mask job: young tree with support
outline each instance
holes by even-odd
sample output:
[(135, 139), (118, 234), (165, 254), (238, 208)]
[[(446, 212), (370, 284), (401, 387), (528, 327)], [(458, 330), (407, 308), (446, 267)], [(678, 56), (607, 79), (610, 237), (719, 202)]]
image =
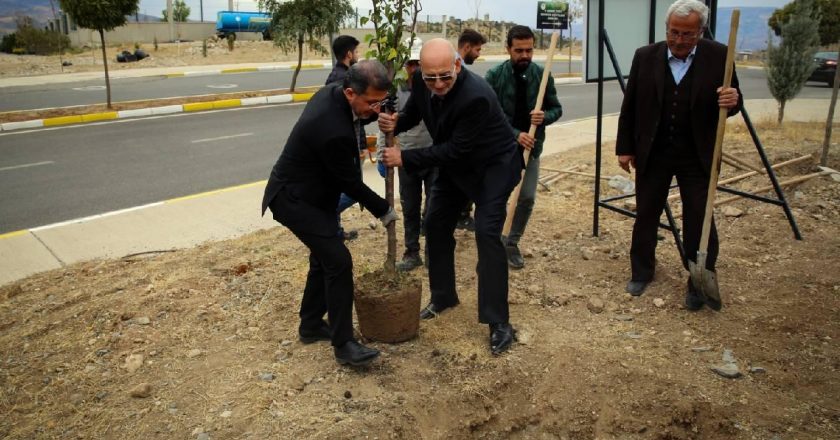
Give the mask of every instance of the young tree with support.
[(128, 16), (135, 14), (139, 8), (139, 0), (59, 0), (61, 7), (75, 22), (79, 27), (93, 29), (99, 32), (103, 59), (106, 86), (107, 102), (107, 108), (112, 109), (110, 80), (109, 76), (104, 31), (110, 31), (125, 24)]
[[(364, 41), (370, 45), (370, 49), (366, 53), (366, 57), (376, 58), (385, 65), (394, 81), (390, 95), (394, 96), (398, 87), (406, 81), (406, 72), (402, 67), (410, 56), (411, 46), (403, 44), (405, 40), (414, 41), (417, 18), (422, 8), (420, 0), (372, 0), (373, 6), (369, 17), (360, 18), (360, 24), (364, 25), (370, 22), (374, 24), (374, 34), (368, 34)], [(395, 223), (388, 226), (388, 245), (385, 266), (386, 272), (395, 273), (396, 256), (397, 252)], [(386, 200), (394, 207), (394, 168), (388, 168), (386, 179)], [(393, 146), (394, 138), (393, 134), (388, 134), (386, 138), (386, 148)]]
[[(364, 274), (356, 282), (355, 303), (360, 331), (366, 338), (384, 342), (400, 342), (414, 338), (419, 332), (419, 314), (422, 285), (418, 278), (396, 271), (396, 257), (397, 251), (395, 221), (387, 226), (387, 256), (382, 269)], [(409, 58), (411, 47), (403, 43), (406, 39), (413, 43), (415, 25), (421, 6), (419, 0), (372, 0), (373, 6), (370, 16), (359, 19), (362, 26), (371, 21), (374, 26), (374, 34), (365, 36), (365, 42), (371, 46), (365, 57), (377, 59), (385, 65), (390, 75), (394, 79), (390, 95), (390, 111), (395, 111), (393, 98), (398, 88), (407, 78), (404, 65)], [(386, 177), (386, 201), (394, 207), (394, 169), (388, 167)], [(394, 144), (394, 134), (387, 134), (385, 148), (391, 148)]]

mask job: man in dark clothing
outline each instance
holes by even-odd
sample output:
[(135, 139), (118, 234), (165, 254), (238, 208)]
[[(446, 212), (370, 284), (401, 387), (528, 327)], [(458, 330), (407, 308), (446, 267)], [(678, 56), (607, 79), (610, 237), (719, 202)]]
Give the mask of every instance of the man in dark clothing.
[[(522, 148), (530, 150), (529, 156), (509, 234), (504, 237), (509, 266), (514, 269), (524, 268), (524, 260), (519, 250), (518, 245), (533, 210), (539, 176), (540, 157), (545, 137), (545, 127), (562, 117), (562, 107), (558, 99), (553, 79), (549, 76), (541, 110), (535, 110), (544, 68), (532, 62), (535, 36), (528, 26), (514, 26), (508, 32), (506, 44), (510, 59), (486, 72), (486, 79), (495, 92), (502, 108), (514, 130), (514, 134)], [(532, 124), (538, 126), (534, 137), (530, 136), (529, 131)]]
[(379, 125), (381, 131), (400, 133), (423, 121), (431, 134), (434, 144), (429, 147), (402, 151), (397, 147), (385, 149), (381, 157), (387, 166), (399, 166), (410, 172), (418, 169), (437, 166), (439, 174), (432, 187), (426, 226), (431, 302), (421, 311), (421, 318), (428, 319), (459, 303), (455, 282), (454, 231), (459, 212), (467, 199), (475, 202), (475, 236), (478, 252), (478, 321), (490, 325), (490, 352), (497, 354), (506, 351), (514, 340), (514, 330), (509, 321), (508, 298), (508, 270), (504, 248), (500, 237), (507, 199), (518, 181), (523, 164), (515, 139), (493, 91), (483, 79), (461, 67), (452, 44), (442, 39), (432, 39), (423, 45), (420, 55), (422, 72), (415, 73), (410, 99), (399, 116), (380, 114)]
[[(461, 61), (461, 67), (465, 69), (467, 65), (472, 65), (475, 60), (479, 58), (482, 48), (487, 42), (486, 38), (482, 34), (475, 30), (471, 29), (464, 29), (460, 35), (457, 42), (457, 56)], [(468, 200), (459, 214), (458, 220), (455, 228), (471, 231), (475, 230), (474, 220), (471, 215), (473, 205), (472, 201)]]
[(342, 82), (349, 68), (358, 61), (358, 52), (357, 48), (360, 43), (355, 37), (348, 35), (340, 35), (332, 42), (332, 48), (336, 63), (333, 69), (328, 76), (325, 84), (329, 84), (337, 81)]
[[(350, 68), (343, 84), (335, 83), (324, 87), (311, 98), (293, 129), (282, 152), (271, 173), (262, 202), (262, 213), (270, 206), (274, 219), (290, 229), (310, 250), (310, 267), (301, 303), (299, 335), (302, 342), (307, 343), (323, 340), (331, 340), (336, 358), (340, 364), (365, 365), (379, 355), (378, 351), (360, 344), (353, 338), (352, 317), (353, 291), (352, 257), (337, 233), (338, 226), (335, 211), (339, 196), (343, 192), (357, 200), (386, 226), (397, 217), (386, 202), (362, 182), (355, 160), (358, 156), (358, 132), (363, 119), (375, 118), (391, 84), (384, 66), (377, 61), (363, 61)], [(329, 324), (322, 320), (326, 312)]]
[[(669, 7), (666, 18), (666, 41), (639, 48), (635, 53), (619, 118), (616, 148), (619, 164), (625, 170), (636, 169), (637, 215), (634, 225), (630, 252), (632, 276), (625, 289), (629, 294), (639, 297), (654, 277), (656, 233), (672, 179), (676, 175), (683, 209), (683, 238), (687, 257), (694, 260), (698, 251), (711, 171), (719, 108), (729, 109), (729, 116), (736, 114), (743, 101), (733, 72), (732, 87), (722, 88), (727, 46), (701, 38), (708, 19), (708, 8), (701, 2), (694, 0), (678, 0)], [(714, 272), (718, 251), (718, 241), (715, 227), (712, 223), (706, 268)], [(685, 299), (685, 308), (694, 311), (703, 307), (704, 299), (689, 282)], [(719, 310), (722, 304), (709, 302), (711, 308)]]
[[(336, 64), (327, 79), (325, 85), (336, 82), (342, 83), (347, 73), (348, 69), (358, 61), (358, 49), (359, 42), (355, 37), (348, 35), (341, 35), (334, 40), (332, 45), (333, 53), (336, 59)], [(356, 200), (346, 194), (342, 193), (340, 197), (336, 210), (339, 226), (337, 234), (345, 240), (352, 240), (358, 237), (358, 231), (355, 230), (345, 231), (341, 225), (340, 217), (341, 213), (355, 204)], [(360, 141), (359, 145), (360, 151), (366, 149), (365, 135), (364, 126), (359, 132), (359, 137)], [(357, 165), (361, 174), (361, 161), (357, 158)]]

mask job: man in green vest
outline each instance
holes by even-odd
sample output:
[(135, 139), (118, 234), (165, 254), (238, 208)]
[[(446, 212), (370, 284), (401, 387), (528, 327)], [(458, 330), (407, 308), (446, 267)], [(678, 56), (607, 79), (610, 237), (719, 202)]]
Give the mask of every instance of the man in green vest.
[[(530, 158), (526, 166), (509, 236), (503, 237), (509, 266), (514, 269), (521, 269), (524, 265), (524, 260), (518, 246), (534, 206), (539, 175), (540, 156), (545, 138), (545, 127), (562, 117), (562, 107), (558, 99), (553, 79), (549, 76), (541, 110), (536, 110), (540, 84), (544, 68), (532, 62), (535, 38), (533, 32), (526, 26), (514, 26), (508, 32), (506, 46), (510, 59), (486, 72), (486, 80), (495, 91), (502, 108), (512, 128), (523, 153), (525, 148), (530, 150)], [(529, 131), (532, 124), (537, 126), (535, 137), (530, 136)]]

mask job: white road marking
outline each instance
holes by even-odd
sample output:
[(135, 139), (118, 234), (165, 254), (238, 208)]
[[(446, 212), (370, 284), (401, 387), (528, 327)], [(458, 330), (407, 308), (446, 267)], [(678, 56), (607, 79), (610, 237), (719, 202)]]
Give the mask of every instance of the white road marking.
[(106, 89), (106, 86), (98, 85), (92, 85), (94, 86), (89, 86), (79, 87), (73, 88), (73, 90), (80, 91), (97, 91)]
[(238, 87), (238, 85), (236, 84), (208, 84), (206, 87), (214, 89), (229, 89)]
[(92, 220), (113, 216), (125, 213), (161, 205), (165, 202), (156, 202), (152, 203), (104, 213), (65, 221), (28, 229), (31, 232), (35, 232), (42, 231), (68, 225), (88, 222)]
[(11, 166), (0, 168), (0, 171), (4, 171), (18, 169), (38, 166), (45, 165), (53, 164), (55, 162), (53, 161), (41, 161), (43, 162), (32, 163), (13, 166)]
[(249, 132), (247, 133), (243, 133), (232, 135), (218, 137), (214, 138), (210, 138), (193, 140), (190, 142), (194, 144), (199, 143), (210, 142), (229, 139), (241, 137), (251, 136), (255, 133)]

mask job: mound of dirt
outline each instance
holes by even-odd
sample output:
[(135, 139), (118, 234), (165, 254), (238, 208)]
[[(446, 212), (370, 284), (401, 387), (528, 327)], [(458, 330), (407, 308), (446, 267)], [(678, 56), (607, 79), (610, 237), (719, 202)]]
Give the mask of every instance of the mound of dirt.
[[(730, 203), (740, 215), (716, 215), (722, 242), (718, 268), (724, 302), (723, 312), (687, 312), (682, 306), (686, 277), (670, 234), (662, 233), (656, 281), (637, 299), (622, 291), (629, 272), (630, 219), (602, 210), (600, 236), (592, 237), (592, 184), (585, 176), (567, 176), (541, 192), (522, 245), (527, 266), (510, 274), (511, 323), (519, 330), (519, 342), (501, 358), (489, 355), (487, 326), (477, 324), (475, 246), (471, 233), (458, 230), (456, 256), (461, 305), (420, 326), (420, 337), (399, 345), (373, 343), (384, 355), (366, 370), (338, 367), (328, 345), (297, 343), (297, 309), (308, 267), (305, 247), (282, 227), (180, 251), (82, 263), (37, 275), (0, 288), (0, 434), (9, 438), (334, 438), (635, 439), (827, 439), (840, 437), (840, 309), (840, 274), (836, 260), (840, 246), (840, 184), (827, 176), (811, 180), (786, 192), (805, 240), (796, 242), (780, 207), (743, 200)], [(773, 163), (817, 151), (822, 138), (821, 126), (788, 123), (785, 131), (766, 126), (760, 131)], [(344, 225), (362, 230), (359, 238), (349, 243), (357, 276), (376, 270), (385, 256), (385, 230), (371, 226), (369, 214), (350, 210)], [(577, 164), (583, 172), (594, 168), (591, 147), (543, 159), (545, 167), (559, 168)], [(734, 127), (727, 136), (726, 150), (758, 165), (745, 129)], [(782, 179), (812, 171), (813, 161), (780, 170)], [(742, 188), (761, 188), (767, 181), (758, 176), (737, 185)], [(621, 174), (608, 153), (604, 174)], [(428, 297), (428, 280), (419, 268), (425, 302)], [(732, 380), (711, 370), (716, 367), (735, 376)], [(724, 177), (741, 173), (725, 166)]]

